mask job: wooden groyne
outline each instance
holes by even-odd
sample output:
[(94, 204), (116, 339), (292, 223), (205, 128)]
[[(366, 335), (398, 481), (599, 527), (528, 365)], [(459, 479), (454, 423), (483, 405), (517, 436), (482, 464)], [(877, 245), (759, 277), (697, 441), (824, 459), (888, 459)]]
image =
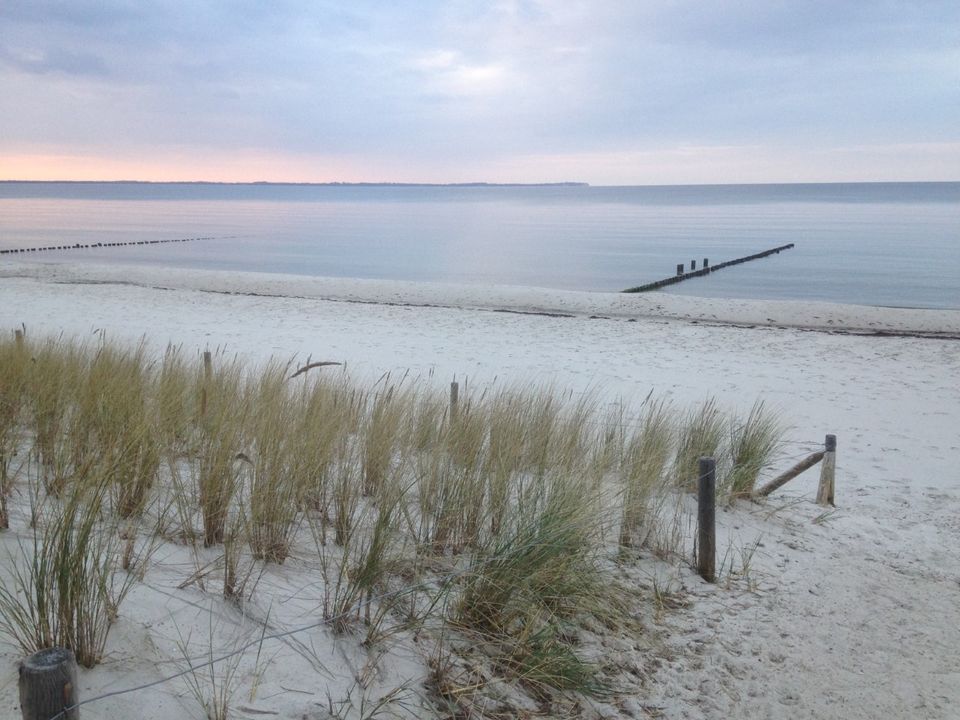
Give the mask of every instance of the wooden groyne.
[(24, 248), (0, 249), (0, 255), (52, 251), (59, 251), (115, 247), (188, 242), (219, 239), (212, 237), (202, 237), (132, 241), (117, 242), (79, 243), (71, 244)]
[(697, 260), (691, 260), (689, 270), (685, 270), (685, 264), (677, 264), (677, 275), (668, 278), (623, 290), (624, 293), (637, 293), (655, 290), (684, 281), (691, 278), (704, 276), (727, 267), (767, 257), (795, 247), (793, 243), (784, 245), (747, 256), (710, 266), (708, 258), (704, 258), (700, 269), (697, 269)]

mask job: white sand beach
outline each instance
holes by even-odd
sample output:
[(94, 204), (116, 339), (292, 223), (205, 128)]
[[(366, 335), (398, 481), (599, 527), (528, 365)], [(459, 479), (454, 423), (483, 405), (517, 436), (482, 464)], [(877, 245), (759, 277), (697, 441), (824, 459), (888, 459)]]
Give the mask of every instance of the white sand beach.
[[(960, 492), (960, 311), (926, 311), (807, 303), (713, 300), (665, 294), (628, 295), (134, 268), (3, 262), (0, 266), (0, 328), (26, 327), (31, 336), (104, 334), (131, 344), (144, 337), (152, 349), (180, 343), (188, 352), (222, 347), (254, 362), (272, 356), (344, 362), (358, 380), (406, 371), (444, 385), (457, 377), (475, 388), (496, 380), (543, 383), (638, 404), (651, 392), (682, 405), (713, 397), (725, 408), (745, 410), (761, 397), (790, 424), (788, 465), (834, 433), (838, 438), (836, 510), (828, 513), (814, 503), (818, 471), (808, 471), (760, 504), (742, 502), (718, 514), (720, 562), (733, 568), (726, 581), (710, 586), (682, 565), (664, 576), (683, 603), (661, 616), (667, 644), (654, 655), (643, 642), (607, 650), (645, 675), (640, 695), (582, 710), (585, 717), (770, 718), (956, 718), (960, 704)], [(80, 697), (85, 698), (156, 680), (176, 669), (174, 625), (205, 631), (206, 608), (196, 587), (181, 589), (183, 556), (162, 555), (123, 609), (103, 664), (80, 675)], [(280, 643), (264, 649), (273, 660), (255, 695), (238, 700), (237, 717), (320, 718), (331, 698), (348, 697), (363, 650), (347, 641), (325, 645), (320, 632), (299, 638), (311, 653)], [(181, 680), (109, 699), (81, 708), (84, 719), (202, 717)], [(315, 600), (304, 590), (303, 561), (294, 557), (259, 603), (285, 628), (315, 620)], [(374, 685), (385, 693), (404, 682), (415, 686), (427, 672), (422, 659), (401, 643), (384, 651)], [(17, 647), (1, 644), (0, 717), (17, 717)]]

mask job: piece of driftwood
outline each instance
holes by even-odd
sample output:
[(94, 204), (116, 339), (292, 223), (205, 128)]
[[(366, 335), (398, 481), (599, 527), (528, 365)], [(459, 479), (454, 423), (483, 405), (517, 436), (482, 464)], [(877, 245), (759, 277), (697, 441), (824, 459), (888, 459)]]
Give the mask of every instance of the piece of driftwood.
[(334, 361), (319, 361), (315, 362), (310, 362), (300, 368), (287, 379), (291, 380), (313, 369), (328, 366), (339, 366), (343, 363)]

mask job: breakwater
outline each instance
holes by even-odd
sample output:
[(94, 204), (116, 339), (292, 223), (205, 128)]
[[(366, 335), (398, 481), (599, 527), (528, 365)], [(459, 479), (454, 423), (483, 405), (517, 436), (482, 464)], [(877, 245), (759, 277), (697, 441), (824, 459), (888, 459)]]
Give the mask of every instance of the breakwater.
[(31, 253), (51, 251), (60, 251), (103, 248), (110, 247), (133, 246), (152, 245), (170, 243), (178, 243), (218, 239), (214, 237), (195, 237), (189, 238), (162, 239), (131, 241), (86, 243), (78, 243), (62, 245), (55, 245), (35, 247), (0, 249), (0, 255), (10, 254)]
[(697, 260), (690, 261), (690, 269), (686, 271), (686, 265), (682, 263), (677, 265), (677, 274), (667, 278), (623, 290), (624, 293), (635, 293), (652, 291), (696, 277), (702, 277), (728, 267), (763, 258), (776, 254), (794, 247), (793, 243), (780, 246), (750, 255), (719, 263), (711, 266), (707, 257), (703, 259), (701, 268), (697, 269)]

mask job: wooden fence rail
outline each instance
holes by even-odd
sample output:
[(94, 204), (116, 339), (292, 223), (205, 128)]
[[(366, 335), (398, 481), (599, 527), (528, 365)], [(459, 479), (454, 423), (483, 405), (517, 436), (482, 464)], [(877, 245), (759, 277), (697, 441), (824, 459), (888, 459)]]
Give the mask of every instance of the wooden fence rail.
[(837, 442), (836, 435), (828, 434), (825, 438), (824, 449), (813, 453), (753, 492), (751, 497), (758, 499), (768, 496), (794, 478), (821, 462), (821, 473), (817, 496), (817, 503), (821, 505), (834, 505), (834, 496), (836, 453)]

